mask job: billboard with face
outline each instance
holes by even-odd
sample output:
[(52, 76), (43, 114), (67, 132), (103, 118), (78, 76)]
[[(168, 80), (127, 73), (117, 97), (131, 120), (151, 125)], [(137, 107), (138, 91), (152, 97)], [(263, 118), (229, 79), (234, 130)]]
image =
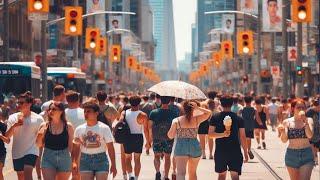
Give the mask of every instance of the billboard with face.
[(263, 29), (261, 29), (265, 32), (281, 32), (282, 30), (282, 0), (263, 0), (263, 9), (262, 13), (263, 21)]

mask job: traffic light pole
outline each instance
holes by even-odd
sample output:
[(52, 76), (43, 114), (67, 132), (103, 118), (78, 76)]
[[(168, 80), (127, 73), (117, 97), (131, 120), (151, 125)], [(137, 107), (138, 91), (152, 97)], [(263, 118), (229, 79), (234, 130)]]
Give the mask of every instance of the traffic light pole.
[[(298, 32), (297, 30), (298, 38), (297, 36), (298, 41), (297, 48), (298, 58), (296, 62), (296, 66), (298, 66), (302, 67), (302, 23), (298, 23)], [(297, 79), (296, 86), (296, 96), (298, 97), (302, 97), (303, 95), (303, 87), (304, 89), (303, 84), (303, 74), (301, 79), (295, 78)]]
[(258, 30), (257, 39), (257, 59), (256, 63), (257, 79), (257, 93), (259, 96), (262, 92), (261, 80), (260, 73), (261, 69), (260, 65), (261, 57), (261, 34), (262, 20), (261, 15), (262, 17), (262, 2), (260, 1), (258, 1), (258, 21), (257, 26), (258, 24), (257, 32)]
[(42, 56), (41, 67), (42, 87), (42, 101), (44, 102), (48, 100), (48, 96), (47, 75), (47, 63), (46, 58), (47, 50), (46, 45), (47, 47), (46, 40), (46, 22), (47, 21), (43, 20), (41, 22), (41, 52)]
[(4, 43), (3, 44), (4, 48), (3, 49), (4, 59), (3, 57), (4, 61), (10, 62), (8, 61), (10, 61), (9, 56), (9, 9), (8, 5), (9, 7), (8, 1), (10, 0), (4, 0), (3, 4), (4, 6), (3, 5), (4, 10), (3, 17), (4, 26), (3, 37), (2, 35)]
[[(78, 36), (74, 36), (74, 40), (73, 44), (74, 42), (73, 46), (74, 46), (73, 52), (74, 58), (73, 56), (73, 61), (76, 62), (78, 61), (78, 52), (79, 46), (78, 48), (79, 43), (77, 42), (79, 42), (78, 38), (80, 37)], [(74, 6), (78, 6), (79, 4), (79, 0), (74, 0)], [(72, 65), (73, 67), (73, 64)]]
[[(289, 90), (288, 81), (288, 72), (290, 72), (290, 68), (288, 65), (288, 39), (286, 18), (287, 16), (287, 9), (286, 11), (287, 6), (283, 6), (282, 9), (282, 44), (283, 48), (282, 61), (282, 70), (281, 68), (283, 80), (282, 81), (282, 95), (284, 99), (288, 98), (288, 92), (292, 92), (287, 90)], [(287, 0), (284, 0), (283, 4), (287, 4)]]

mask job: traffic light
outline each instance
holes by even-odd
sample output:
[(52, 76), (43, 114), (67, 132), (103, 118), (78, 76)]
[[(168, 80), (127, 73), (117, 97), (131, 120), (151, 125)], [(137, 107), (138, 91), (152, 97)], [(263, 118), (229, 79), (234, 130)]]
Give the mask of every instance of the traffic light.
[(49, 13), (49, 0), (28, 0), (28, 13)]
[(136, 67), (136, 62), (135, 57), (131, 56), (129, 56), (128, 55), (126, 64), (127, 68), (132, 69)]
[(238, 32), (237, 39), (237, 48), (238, 54), (244, 55), (242, 54), (251, 55), (255, 52), (254, 51), (253, 32), (251, 31), (241, 31), (243, 32)]
[(220, 67), (221, 65), (221, 56), (220, 52), (215, 52), (212, 54), (212, 58), (214, 62), (214, 64), (216, 67)]
[(120, 62), (121, 60), (121, 50), (120, 45), (112, 45), (111, 48), (110, 56), (110, 60), (113, 62)]
[(98, 56), (106, 56), (107, 54), (107, 38), (105, 37), (100, 37), (98, 41), (98, 45), (96, 49), (95, 50), (95, 55)]
[(98, 43), (98, 40), (100, 36), (100, 30), (97, 28), (86, 28), (86, 39), (85, 48), (89, 50), (95, 50)]
[(208, 66), (205, 64), (201, 64), (199, 69), (202, 75), (206, 75), (204, 74), (208, 73)]
[(312, 3), (312, 0), (292, 0), (292, 12), (291, 10), (292, 20), (295, 22), (311, 22), (312, 18), (312, 11), (311, 7)]
[(82, 27), (83, 23), (82, 18), (83, 11), (82, 7), (78, 6), (66, 6), (65, 9), (65, 34), (73, 36), (82, 35)]
[(221, 44), (221, 47), (222, 57), (226, 59), (231, 60), (233, 57), (233, 46), (232, 41), (228, 40), (227, 41), (223, 41)]
[(302, 77), (303, 75), (303, 70), (301, 66), (297, 66), (296, 68), (296, 72), (298, 77)]

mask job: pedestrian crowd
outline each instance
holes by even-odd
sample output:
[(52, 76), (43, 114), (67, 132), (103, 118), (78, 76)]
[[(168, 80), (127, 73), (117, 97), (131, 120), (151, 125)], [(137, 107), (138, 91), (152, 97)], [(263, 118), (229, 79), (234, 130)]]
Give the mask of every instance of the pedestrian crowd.
[[(239, 93), (235, 94), (220, 93), (213, 91), (208, 92), (208, 99), (194, 100), (188, 100), (151, 93), (137, 94), (132, 93), (112, 95), (100, 90), (94, 97), (84, 97), (77, 92), (70, 90), (66, 91), (62, 85), (56, 85), (53, 90), (53, 99), (43, 103), (38, 99), (34, 99), (31, 92), (26, 92), (22, 94), (5, 99), (0, 108), (0, 180), (5, 178), (2, 173), (7, 153), (5, 144), (12, 144), (12, 153), (13, 167), (19, 180), (32, 180), (33, 169), (36, 169), (38, 179), (51, 180), (65, 180), (70, 179), (79, 180), (102, 180), (115, 177), (121, 172), (122, 179), (137, 180), (145, 164), (141, 164), (141, 154), (145, 152), (148, 156), (153, 152), (154, 160), (155, 176), (149, 179), (181, 180), (185, 179), (187, 173), (190, 180), (197, 180), (197, 167), (201, 159), (213, 159), (219, 180), (226, 179), (228, 170), (232, 180), (240, 179), (243, 164), (254, 158), (251, 141), (255, 139), (258, 149), (265, 150), (268, 146), (268, 139), (265, 132), (269, 129), (278, 135), (280, 141), (288, 144), (285, 156), (285, 164), (291, 180), (310, 179), (312, 170), (318, 163), (318, 154), (320, 146), (320, 97), (305, 97), (301, 99), (293, 96), (287, 99), (268, 95), (256, 96), (252, 93), (244, 95)], [(116, 149), (120, 149), (121, 169), (116, 163)]]

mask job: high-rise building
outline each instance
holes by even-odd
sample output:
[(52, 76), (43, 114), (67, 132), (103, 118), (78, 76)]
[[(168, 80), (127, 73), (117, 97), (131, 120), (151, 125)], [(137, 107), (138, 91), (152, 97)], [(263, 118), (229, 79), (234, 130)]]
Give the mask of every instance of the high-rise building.
[(208, 34), (211, 29), (216, 28), (221, 28), (221, 23), (222, 15), (220, 14), (215, 14), (205, 15), (205, 12), (212, 11), (233, 10), (235, 9), (235, 1), (233, 0), (198, 0), (197, 7), (197, 16), (196, 20), (198, 25), (198, 52), (201, 52), (203, 49), (203, 44), (209, 41), (209, 37)]
[(196, 60), (198, 56), (198, 32), (197, 34), (198, 29), (197, 22), (195, 23), (193, 23), (191, 27), (192, 29), (192, 47), (191, 58), (192, 62)]
[(177, 78), (177, 66), (175, 46), (175, 38), (173, 14), (173, 6), (171, 0), (149, 0), (151, 6), (153, 10), (154, 16), (154, 37), (156, 42), (155, 63), (155, 68), (162, 78), (162, 80), (175, 79)]

